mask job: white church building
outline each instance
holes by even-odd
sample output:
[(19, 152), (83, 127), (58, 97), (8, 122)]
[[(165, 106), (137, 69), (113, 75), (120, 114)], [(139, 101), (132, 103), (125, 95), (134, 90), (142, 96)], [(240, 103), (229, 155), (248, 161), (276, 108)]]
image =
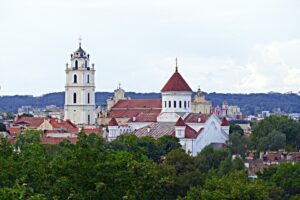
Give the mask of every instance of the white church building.
[[(161, 90), (161, 97), (160, 103), (161, 107), (158, 113), (157, 111), (158, 99), (142, 99), (138, 100), (126, 99), (119, 100), (111, 109), (110, 113), (107, 115), (112, 118), (108, 124), (108, 132), (106, 132), (106, 138), (110, 141), (123, 134), (135, 134), (137, 137), (150, 136), (157, 138), (167, 135), (172, 135), (178, 138), (184, 150), (194, 156), (202, 150), (206, 145), (211, 145), (216, 148), (222, 148), (228, 139), (229, 135), (229, 123), (226, 118), (220, 119), (214, 114), (210, 114), (192, 113), (192, 90), (190, 87), (178, 71), (177, 63), (176, 68), (174, 73)], [(116, 118), (123, 119), (127, 117), (131, 118), (125, 123), (118, 123)], [(151, 105), (154, 105), (152, 109)]]
[(90, 56), (82, 49), (80, 41), (79, 48), (71, 55), (70, 66), (67, 62), (65, 71), (66, 75), (65, 94), (64, 116), (65, 120), (69, 120), (75, 124), (80, 126), (95, 125), (95, 73), (94, 64), (90, 64)]

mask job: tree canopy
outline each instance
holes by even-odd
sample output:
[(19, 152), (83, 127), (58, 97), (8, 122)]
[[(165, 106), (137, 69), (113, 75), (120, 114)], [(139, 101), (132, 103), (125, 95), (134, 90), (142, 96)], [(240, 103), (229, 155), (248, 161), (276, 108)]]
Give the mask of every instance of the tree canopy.
[[(150, 137), (137, 138), (133, 135), (124, 135), (109, 143), (102, 138), (95, 134), (86, 135), (80, 134), (77, 144), (71, 144), (68, 140), (56, 145), (40, 145), (40, 131), (32, 130), (27, 130), (22, 134), (18, 136), (16, 145), (11, 145), (4, 137), (0, 138), (0, 199), (139, 199), (217, 199), (221, 198), (250, 199), (281, 199), (296, 198), (299, 193), (299, 163), (293, 166), (287, 165), (266, 173), (256, 181), (248, 180), (244, 167), (243, 160), (239, 157), (233, 158), (230, 150), (225, 148), (217, 150), (209, 146), (196, 156), (192, 157), (184, 152), (176, 138), (167, 136), (156, 140)], [(282, 197), (283, 191), (289, 194)], [(285, 178), (285, 181), (279, 181)], [(287, 177), (283, 177), (290, 173)]]

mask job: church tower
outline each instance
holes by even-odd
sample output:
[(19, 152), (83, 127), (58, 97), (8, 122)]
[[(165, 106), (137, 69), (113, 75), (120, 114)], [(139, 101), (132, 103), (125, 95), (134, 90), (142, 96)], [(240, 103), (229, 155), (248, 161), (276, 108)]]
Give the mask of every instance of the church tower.
[(175, 72), (164, 86), (161, 91), (162, 99), (162, 111), (160, 115), (158, 116), (157, 121), (162, 122), (175, 122), (177, 121), (179, 117), (192, 112), (192, 90), (190, 87), (178, 71), (177, 60), (176, 58), (176, 65)]
[(79, 48), (71, 55), (70, 65), (66, 64), (66, 68), (65, 72), (66, 74), (65, 97), (65, 106), (64, 104), (65, 119), (71, 120), (75, 124), (84, 126), (85, 125), (95, 125), (95, 78), (94, 80), (95, 73), (94, 64), (91, 64), (90, 68), (90, 60), (89, 55), (82, 49), (80, 40), (79, 44)]

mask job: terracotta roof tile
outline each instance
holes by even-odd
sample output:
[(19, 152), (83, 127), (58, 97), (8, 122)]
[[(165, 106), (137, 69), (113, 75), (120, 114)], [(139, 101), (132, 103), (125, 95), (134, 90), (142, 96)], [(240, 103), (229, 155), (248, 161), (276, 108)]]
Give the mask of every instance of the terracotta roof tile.
[(158, 122), (160, 123), (153, 123), (148, 126), (141, 128), (133, 132), (132, 134), (136, 135), (137, 137), (150, 136), (151, 136), (155, 138), (159, 138), (165, 135), (172, 135), (172, 134), (174, 131), (174, 123), (162, 122)]
[(115, 118), (114, 117), (110, 120), (108, 125), (111, 126), (118, 126), (118, 124)]
[(159, 109), (125, 109), (127, 110), (123, 109), (125, 110), (112, 110), (109, 112), (107, 117), (110, 118), (114, 117), (115, 118), (131, 118), (136, 116), (140, 114), (141, 113), (151, 113), (159, 115), (158, 114), (162, 111)]
[(144, 112), (140, 113), (136, 116), (129, 119), (128, 122), (157, 122), (157, 117), (159, 114), (158, 112), (142, 113)]
[(221, 126), (229, 126), (229, 122), (226, 117), (224, 117), (221, 122)]
[(161, 92), (176, 91), (187, 91), (192, 92), (192, 89), (190, 87), (178, 71), (176, 70), (175, 72), (168, 81), (162, 89)]
[(175, 125), (176, 126), (186, 126), (186, 125), (181, 117), (180, 116)]
[[(211, 115), (212, 114), (208, 114), (194, 113), (190, 113), (186, 118), (185, 116), (184, 122), (187, 123), (204, 123), (208, 120)], [(200, 122), (199, 120), (200, 118)]]
[(116, 109), (125, 108), (145, 109), (161, 109), (162, 105), (162, 100), (160, 99), (131, 99), (129, 100), (119, 100), (112, 108), (112, 110)]

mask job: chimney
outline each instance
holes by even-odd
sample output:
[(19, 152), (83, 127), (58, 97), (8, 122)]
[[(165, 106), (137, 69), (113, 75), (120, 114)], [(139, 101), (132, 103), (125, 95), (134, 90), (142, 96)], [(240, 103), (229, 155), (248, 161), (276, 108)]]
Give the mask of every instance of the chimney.
[(133, 120), (134, 121), (136, 121), (136, 117), (134, 115)]
[(150, 133), (150, 129), (151, 130), (149, 126), (147, 129), (147, 133)]
[(201, 118), (199, 116), (198, 121), (199, 124), (201, 122)]

